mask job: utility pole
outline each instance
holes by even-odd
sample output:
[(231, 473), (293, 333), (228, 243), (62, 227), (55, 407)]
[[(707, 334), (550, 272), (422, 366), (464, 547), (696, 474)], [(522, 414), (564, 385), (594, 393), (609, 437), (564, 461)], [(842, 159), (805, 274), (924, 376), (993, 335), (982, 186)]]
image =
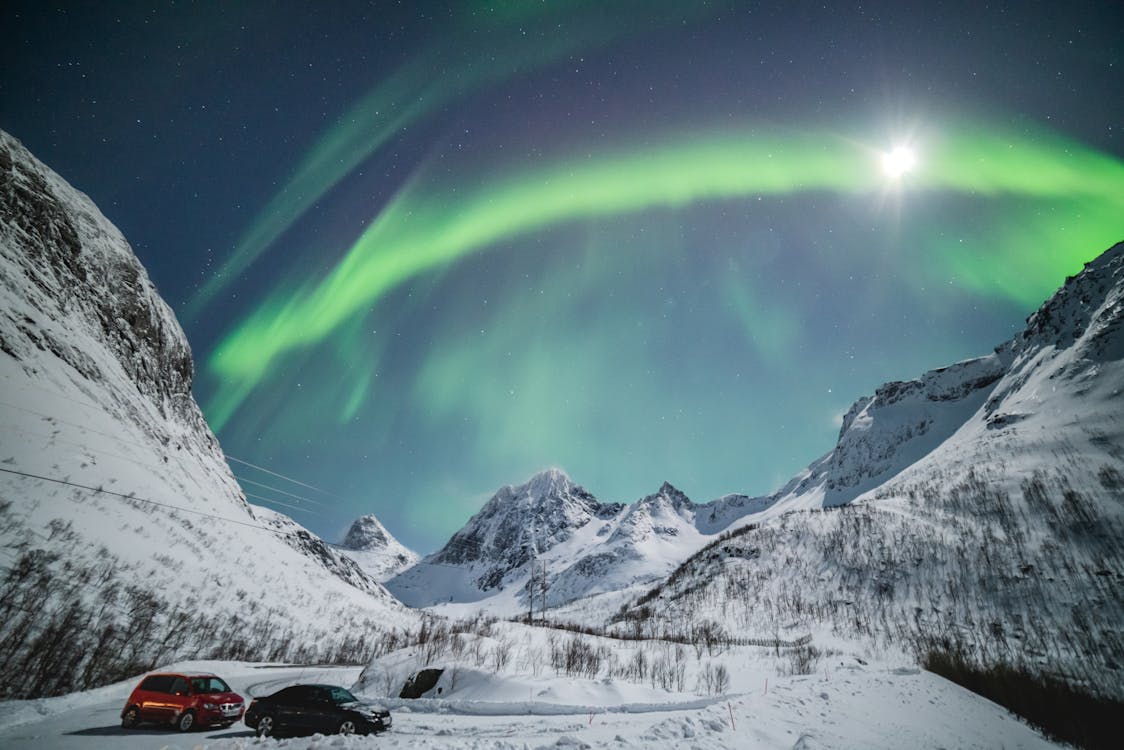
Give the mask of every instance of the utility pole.
[(540, 611), (540, 615), (543, 621), (544, 627), (546, 624), (546, 615), (545, 617), (546, 607), (547, 577), (546, 564), (544, 559), (542, 570), (542, 577), (541, 584), (542, 598)]
[(537, 546), (535, 540), (535, 527), (533, 517), (530, 529), (530, 580), (528, 586), (528, 593), (529, 609), (528, 624), (533, 626), (533, 611), (535, 575), (535, 567), (537, 560)]

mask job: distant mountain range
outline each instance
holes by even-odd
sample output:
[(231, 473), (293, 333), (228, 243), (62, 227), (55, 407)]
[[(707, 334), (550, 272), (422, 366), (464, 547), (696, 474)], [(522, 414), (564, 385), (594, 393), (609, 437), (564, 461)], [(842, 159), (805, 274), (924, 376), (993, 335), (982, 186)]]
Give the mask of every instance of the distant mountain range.
[[(912, 381), (887, 383), (854, 403), (845, 415), (835, 447), (769, 497), (732, 495), (698, 506), (669, 484), (631, 505), (603, 504), (556, 469), (543, 472), (520, 486), (504, 487), (439, 551), (386, 582), (392, 593), (411, 606), (473, 605), (504, 615), (526, 612), (533, 574), (536, 606), (541, 609), (543, 580), (551, 615), (600, 626), (670, 632), (710, 618), (729, 632), (750, 636), (824, 627), (924, 654), (934, 648), (957, 650), (986, 664), (1004, 660), (1124, 696), (1124, 596), (1124, 385), (1124, 242), (1100, 255), (1029, 317), (1024, 331), (984, 356), (931, 371)], [(598, 606), (585, 598), (618, 591)]]
[(523, 485), (502, 487), (442, 549), (386, 582), (390, 591), (410, 606), (428, 606), (443, 602), (487, 602), (489, 610), (510, 615), (526, 609), (533, 565), (536, 577), (535, 600), (541, 599), (542, 566), (546, 571), (546, 605), (553, 606), (586, 596), (660, 579), (708, 539), (695, 526), (696, 507), (679, 491), (667, 483), (656, 493), (631, 504), (602, 504), (558, 469), (552, 469), (536, 475)]

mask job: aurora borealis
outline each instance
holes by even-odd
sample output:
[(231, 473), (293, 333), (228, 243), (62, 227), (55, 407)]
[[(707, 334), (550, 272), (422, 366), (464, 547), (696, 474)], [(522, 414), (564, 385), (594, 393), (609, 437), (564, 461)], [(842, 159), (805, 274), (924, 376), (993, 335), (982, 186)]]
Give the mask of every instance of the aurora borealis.
[[(604, 501), (633, 501), (669, 480), (700, 503), (727, 492), (768, 493), (831, 447), (843, 411), (879, 384), (990, 351), (1081, 264), (1124, 236), (1124, 113), (1119, 11), (1098, 2), (1047, 8), (867, 4), (844, 10), (741, 3), (502, 3), (340, 4), (330, 13), (295, 5), (285, 14), (252, 3), (237, 9), (178, 8), (143, 14), (20, 8), (8, 48), (0, 123), (87, 192), (130, 239), (191, 339), (198, 367), (196, 394), (227, 453), (318, 487), (295, 519), (332, 540), (357, 515), (374, 511), (395, 535), (424, 553), (442, 543), (499, 486), (556, 464)], [(912, 149), (918, 163), (898, 176), (885, 173), (882, 157), (897, 146)], [(33, 91), (79, 92), (61, 106)], [(58, 60), (54, 69), (33, 66), (32, 51)]]

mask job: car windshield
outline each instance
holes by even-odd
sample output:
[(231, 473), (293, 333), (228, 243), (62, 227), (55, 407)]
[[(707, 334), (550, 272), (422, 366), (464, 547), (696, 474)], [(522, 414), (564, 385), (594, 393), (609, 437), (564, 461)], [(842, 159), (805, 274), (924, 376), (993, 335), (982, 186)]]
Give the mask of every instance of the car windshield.
[(200, 678), (192, 678), (191, 683), (192, 691), (197, 694), (209, 694), (231, 692), (229, 687), (222, 679), (215, 677), (204, 677)]
[(357, 700), (349, 691), (343, 688), (335, 687), (330, 689), (331, 699), (334, 704), (342, 704), (356, 702)]

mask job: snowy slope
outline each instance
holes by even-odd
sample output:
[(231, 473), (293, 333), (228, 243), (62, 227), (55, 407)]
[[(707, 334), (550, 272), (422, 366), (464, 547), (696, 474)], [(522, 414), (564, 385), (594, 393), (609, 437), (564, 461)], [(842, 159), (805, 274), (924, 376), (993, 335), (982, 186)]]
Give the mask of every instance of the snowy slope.
[(190, 392), (194, 364), (183, 333), (118, 230), (84, 196), (35, 159), (13, 137), (0, 132), (0, 571), (4, 577), (0, 613), (0, 665), (35, 678), (6, 684), (2, 690), (37, 695), (94, 684), (177, 658), (206, 655), (244, 658), (331, 659), (362, 651), (362, 633), (414, 619), (370, 576), (287, 519), (249, 507)]
[[(840, 634), (896, 643), (922, 656), (930, 649), (959, 650), (981, 663), (1011, 662), (1119, 697), (1124, 695), (1124, 645), (1119, 630), (1124, 608), (1124, 418), (1124, 244), (1118, 244), (1091, 263), (1028, 319), (1026, 329), (991, 355), (927, 374), (914, 382), (892, 384), (857, 402), (847, 417), (836, 449), (791, 483), (772, 506), (737, 520), (735, 533), (693, 556), (672, 578), (632, 604), (628, 626), (653, 628), (716, 617), (731, 631), (744, 634), (768, 633), (804, 623), (827, 622)], [(834, 510), (829, 509), (848, 497), (852, 502)]]
[(418, 562), (419, 558), (418, 554), (407, 548), (391, 535), (372, 513), (361, 517), (352, 524), (339, 548), (343, 553), (358, 563), (360, 567), (378, 581), (384, 581)]

